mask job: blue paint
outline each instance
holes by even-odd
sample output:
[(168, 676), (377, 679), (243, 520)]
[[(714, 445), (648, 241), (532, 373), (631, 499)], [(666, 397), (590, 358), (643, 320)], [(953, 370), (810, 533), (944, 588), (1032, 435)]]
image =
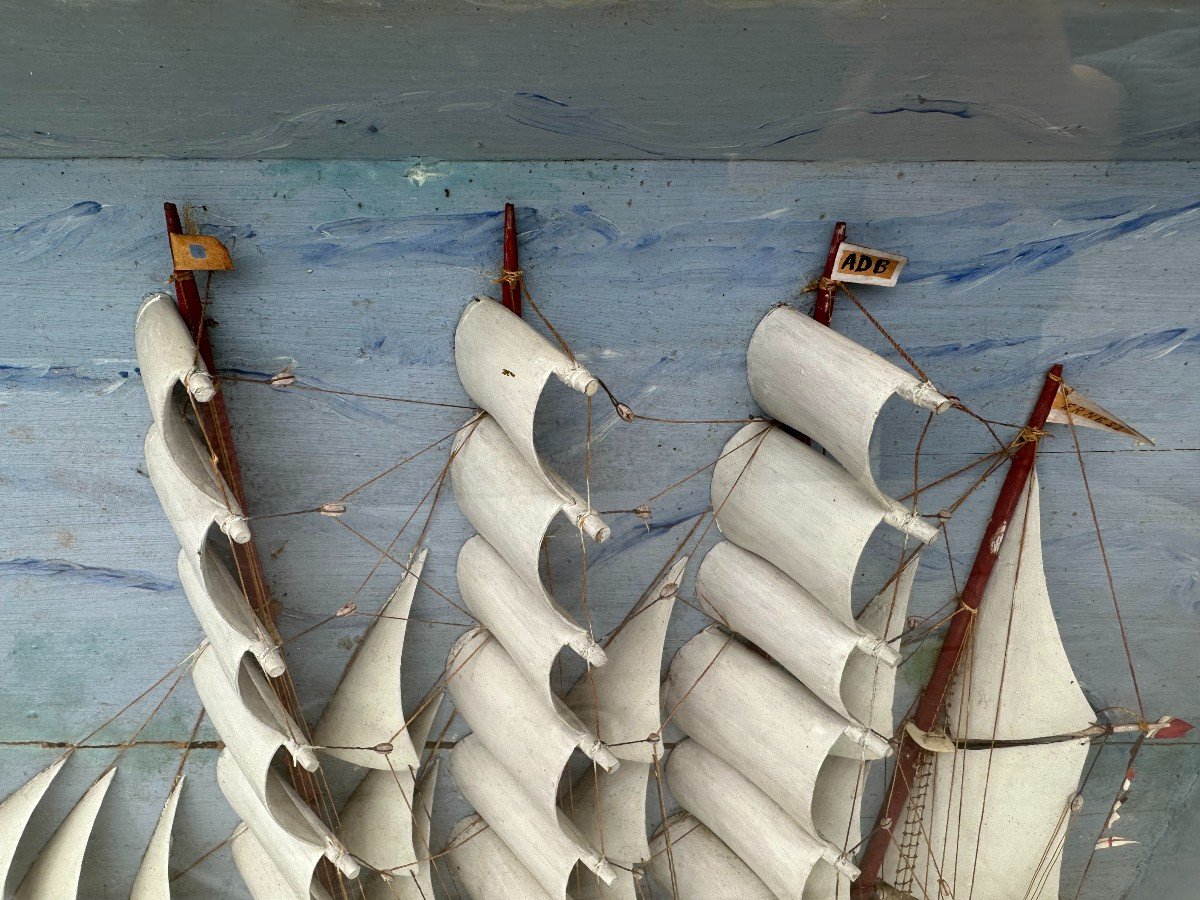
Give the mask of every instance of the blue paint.
[[(929, 262), (916, 262), (904, 275), (906, 281), (912, 283), (936, 281), (949, 284), (978, 282), (1007, 270), (1030, 274), (1043, 271), (1080, 253), (1169, 222), (1184, 227), (1196, 227), (1200, 223), (1189, 220), (1188, 215), (1200, 209), (1200, 198), (1183, 204), (1129, 215), (1107, 227), (1078, 231), (1050, 238), (1040, 238), (1023, 242), (967, 261), (949, 262), (936, 265)], [(1105, 218), (1116, 219), (1117, 215), (1110, 213)]]
[(130, 376), (128, 370), (119, 370), (112, 376), (90, 372), (80, 367), (71, 365), (24, 365), (0, 363), (0, 383), (10, 390), (19, 389), (64, 393), (86, 390), (100, 395), (109, 394), (121, 387)]
[(73, 252), (96, 234), (97, 228), (113, 220), (116, 211), (111, 207), (107, 208), (97, 201), (80, 201), (70, 206), (44, 215), (11, 229), (0, 241), (0, 258), (10, 257), (17, 263), (28, 263), (48, 255)]
[(178, 581), (166, 581), (151, 573), (100, 566), (90, 566), (58, 558), (16, 557), (0, 561), (0, 577), (30, 577), (49, 578), (69, 583), (109, 587), (117, 587), (150, 592), (173, 592), (180, 588)]

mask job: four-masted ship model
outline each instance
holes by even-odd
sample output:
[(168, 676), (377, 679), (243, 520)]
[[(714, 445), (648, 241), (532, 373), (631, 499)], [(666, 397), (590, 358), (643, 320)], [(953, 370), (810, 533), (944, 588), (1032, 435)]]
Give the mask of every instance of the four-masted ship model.
[[(444, 475), (475, 534), (458, 551), (456, 574), (464, 609), (476, 623), (452, 646), (442, 679), (406, 719), (399, 677), (407, 623), (427, 552), (414, 547), (395, 592), (373, 618), (315, 728), (304, 724), (268, 604), (192, 270), (229, 267), (228, 253), (214, 238), (185, 235), (168, 207), (177, 296), (149, 294), (136, 315), (136, 345), (152, 419), (145, 445), (148, 472), (180, 544), (178, 575), (206, 639), (188, 661), (198, 695), (223, 743), (217, 782), (242, 822), (228, 839), (235, 865), (255, 900), (468, 897), (478, 900), (636, 900), (654, 895), (693, 900), (835, 900), (872, 896), (926, 900), (1047, 900), (1057, 896), (1065, 834), (1081, 803), (1081, 775), (1094, 739), (1128, 731), (1143, 740), (1179, 736), (1191, 727), (1179, 719), (1099, 721), (1078, 684), (1060, 639), (1043, 573), (1036, 453), (1048, 421), (1142, 436), (1064, 384), (1059, 365), (1050, 370), (1026, 427), (998, 456), (1009, 468), (969, 577), (954, 603), (930, 682), (898, 728), (892, 711), (919, 554), (942, 528), (879, 489), (871, 468), (871, 439), (885, 404), (896, 396), (933, 416), (962, 403), (828, 327), (840, 280), (893, 285), (904, 259), (844, 243), (840, 224), (818, 290), (814, 318), (781, 304), (759, 322), (746, 352), (750, 393), (768, 418), (744, 421), (712, 465), (710, 513), (723, 538), (704, 553), (695, 574), (695, 606), (714, 622), (679, 648), (662, 678), (664, 642), (691, 551), (684, 540), (617, 628), (601, 641), (559, 602), (546, 570), (549, 536), (558, 522), (585, 544), (605, 542), (611, 530), (590, 503), (590, 482), (575, 487), (540, 456), (534, 434), (539, 401), (552, 378), (585, 397), (590, 442), (591, 399), (602, 388), (623, 420), (637, 419), (574, 355), (552, 326), (553, 342), (523, 320), (513, 211), (507, 213), (502, 303), (482, 296), (466, 304), (454, 334), (454, 357), (462, 387), (478, 409), (456, 435)], [(16, 886), (17, 898), (76, 897), (87, 839), (115, 769), (109, 768), (85, 794)], [(439, 842), (430, 831), (441, 741), (428, 741), (444, 690), (471, 731), (449, 749), (449, 775), (473, 810)], [(168, 899), (171, 831), (184, 780), (176, 776), (132, 890), (134, 900)], [(4, 888), (17, 843), (65, 756), (0, 804), (0, 893)], [(851, 591), (872, 537), (881, 527), (895, 532), (901, 548), (897, 567), (864, 608), (855, 613)], [(350, 798), (336, 808), (323, 776), (322, 755), (365, 770)], [(890, 771), (879, 818), (864, 828), (861, 809), (871, 762)], [(552, 686), (567, 652), (584, 668), (574, 687), (560, 694)], [(1109, 830), (1124, 795), (1117, 794), (1096, 846), (1119, 846)], [(316, 512), (340, 517), (346, 506), (329, 502)], [(283, 372), (269, 383), (286, 389), (295, 379)]]

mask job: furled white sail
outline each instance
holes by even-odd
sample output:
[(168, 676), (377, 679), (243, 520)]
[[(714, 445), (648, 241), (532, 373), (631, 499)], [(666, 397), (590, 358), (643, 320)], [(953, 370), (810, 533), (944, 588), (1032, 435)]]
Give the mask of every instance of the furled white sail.
[(760, 321), (749, 344), (747, 355), (748, 379), (752, 395), (766, 414), (808, 436), (828, 451), (860, 483), (885, 503), (890, 500), (877, 486), (870, 466), (870, 443), (875, 424), (886, 402), (895, 395), (919, 406), (939, 413), (950, 407), (950, 401), (934, 388), (841, 334), (788, 306), (778, 306)]
[(823, 764), (843, 737), (866, 758), (879, 758), (889, 751), (886, 740), (839, 715), (779, 666), (759, 656), (715, 625), (695, 636), (675, 654), (664, 685), (664, 708), (691, 738), (751, 781), (810, 834), (841, 846), (842, 834), (820, 834), (814, 823), (814, 799)]
[[(280, 650), (254, 614), (211, 539), (214, 525), (238, 543), (251, 539), (247, 520), (188, 415), (191, 404), (208, 402), (214, 395), (212, 381), (170, 296), (159, 292), (144, 299), (134, 328), (139, 360), (154, 421), (147, 434), (146, 453), (150, 478), (181, 545), (179, 572), (185, 591), (209, 640), (193, 667), (193, 679), (207, 711), (226, 746), (218, 767), (218, 780), (228, 800), (255, 833), (259, 847), (273, 862), (274, 870), (299, 900), (308, 900), (315, 862), (324, 854), (349, 877), (357, 876), (358, 864), (298, 796), (270, 768), (278, 749), (286, 747), (294, 762), (313, 772), (319, 761), (300, 728), (283, 707), (266, 678), (285, 674)], [(254, 878), (277, 882), (264, 867), (256, 867)], [(258, 897), (264, 889), (251, 887)]]
[[(206, 403), (215, 395), (214, 385), (172, 300), (166, 293), (158, 292), (146, 296), (138, 312), (135, 327), (135, 340), (140, 368), (154, 420), (146, 436), (145, 451), (148, 472), (168, 518), (186, 552), (198, 555), (211, 525), (216, 525), (234, 541), (244, 543), (250, 539), (249, 527), (234, 495), (213, 465), (211, 454), (186, 418), (187, 402)], [(177, 387), (183, 387), (183, 397), (178, 396)]]
[(265, 798), (271, 762), (280, 748), (285, 748), (296, 763), (310, 772), (320, 767), (315, 751), (306, 741), (298, 725), (283, 708), (261, 672), (247, 662), (239, 668), (237, 683), (230, 683), (210, 644), (197, 657), (192, 670), (193, 681), (206, 711), (218, 732), (225, 738), (227, 749), (259, 796)]
[(552, 900), (554, 895), (546, 890), (494, 830), (489, 827), (479, 816), (468, 816), (458, 822), (450, 833), (446, 857), (454, 884), (468, 897), (492, 900)]
[(1089, 727), (1095, 718), (1066, 657), (1046, 587), (1041, 544), (1039, 485), (1034, 472), (1002, 536), (996, 563), (974, 620), (965, 657), (949, 697), (947, 725), (957, 749), (935, 753), (926, 798), (918, 810), (907, 809), (905, 815), (920, 817), (921, 826), (898, 847), (891, 846), (883, 870), (886, 882), (922, 900), (939, 897), (936, 871), (956, 896), (968, 893), (976, 900), (1001, 900), (1014, 896), (1037, 900), (1057, 898), (1062, 845), (1090, 744), (1086, 739), (1067, 737)]
[[(761, 648), (840, 716), (871, 726), (871, 688), (888, 687), (874, 684), (874, 672), (859, 673), (864, 666), (872, 671), (878, 664), (881, 675), (894, 685), (894, 671), (900, 652), (879, 633), (856, 622), (847, 623), (774, 565), (735, 544), (725, 541), (711, 548), (697, 574), (697, 594), (706, 611), (732, 631), (742, 635)], [(903, 623), (912, 575), (916, 567), (915, 560), (906, 570), (904, 583), (896, 593), (895, 621)], [(891, 731), (890, 711), (892, 691), (887, 688), (888, 712), (886, 724), (877, 729), (886, 734)]]
[(170, 900), (170, 885), (169, 862), (174, 820), (184, 781), (182, 774), (174, 783), (163, 808), (141, 863), (130, 894), (130, 900)]
[(265, 798), (248, 779), (228, 749), (222, 752), (218, 760), (217, 777), (220, 788), (234, 810), (249, 827), (296, 897), (305, 898), (310, 890), (316, 865), (322, 857), (328, 859), (348, 878), (357, 878), (361, 867), (344, 845), (318, 818), (302, 799), (275, 772), (267, 772)]
[(505, 767), (544, 817), (555, 806), (559, 781), (572, 752), (577, 748), (607, 771), (618, 767), (618, 761), (603, 742), (556, 696), (551, 704), (524, 676), (505, 650), (486, 630), (476, 629), (457, 639), (448, 660), (448, 688), (457, 708), (496, 761)]
[(859, 560), (872, 534), (883, 521), (927, 543), (938, 531), (895, 501), (887, 508), (850, 476), (840, 465), (767, 423), (756, 422), (744, 427), (726, 444), (721, 458), (714, 468), (711, 491), (712, 501), (720, 531), (732, 542), (772, 563), (814, 596), (847, 626), (853, 626), (851, 591)]
[(458, 375), (467, 394), (499, 423), (528, 465), (557, 487), (568, 490), (561, 478), (544, 464), (537, 452), (534, 440), (534, 427), (537, 405), (546, 384), (553, 375), (569, 387), (588, 396), (595, 394), (600, 383), (589, 371), (543, 337), (518, 316), (493, 299), (478, 296), (464, 309), (456, 330), (454, 349)]
[(177, 563), (177, 570), (186, 595), (197, 618), (209, 639), (229, 679), (233, 680), (246, 652), (251, 653), (267, 675), (273, 678), (283, 674), (285, 666), (278, 646), (252, 611), (235, 577), (214, 553), (205, 552), (198, 557), (181, 548)]
[[(848, 858), (860, 839), (859, 809), (867, 762), (889, 753), (898, 647), (916, 568), (917, 552), (938, 530), (877, 487), (870, 466), (870, 439), (885, 402), (895, 394), (939, 413), (951, 404), (931, 386), (910, 376), (873, 353), (784, 306), (760, 321), (747, 354), (750, 392), (773, 421), (750, 422), (729, 440), (713, 469), (711, 497), (715, 519), (726, 540), (709, 551), (697, 576), (696, 591), (702, 607), (720, 623), (698, 634), (676, 654), (664, 685), (664, 711), (689, 737), (667, 760), (672, 793), (703, 827), (701, 838), (666, 866), (661, 854), (649, 864), (657, 882), (669, 876), (682, 897), (727, 896), (711, 885), (722, 872), (737, 888), (729, 896), (774, 896), (823, 900), (845, 894), (857, 871)], [(852, 591), (869, 539), (885, 523), (906, 535), (904, 565), (857, 617), (853, 614)], [(791, 434), (784, 425), (810, 437), (831, 455), (824, 455)], [(650, 849), (665, 849), (665, 834)]]
[(5, 887), (17, 847), (35, 809), (68, 758), (70, 754), (65, 754), (40, 772), (6, 798), (0, 805), (0, 897), (8, 896)]
[(476, 425), (461, 430), (454, 445), (451, 479), (456, 501), (470, 522), (522, 578), (536, 591), (546, 590), (538, 573), (543, 538), (559, 512), (599, 543), (608, 538), (609, 530), (597, 512), (572, 494), (564, 494), (546, 483), (521, 455), (509, 437), (491, 416), (481, 416)]
[(434, 897), (432, 880), (430, 838), (432, 806), (438, 771), (438, 761), (435, 757), (418, 780), (415, 776), (415, 769), (371, 770), (356, 788), (339, 815), (342, 839), (362, 862), (374, 872), (365, 872), (360, 882), (366, 900), (430, 900)]
[(460, 552), (457, 575), (464, 601), (482, 626), (458, 639), (447, 663), (447, 688), (473, 734), (456, 744), (451, 756), (451, 772), (461, 791), (482, 818), (482, 832), (452, 852), (452, 866), (475, 898), (539, 895), (530, 882), (552, 897), (565, 897), (571, 874), (581, 862), (608, 883), (615, 879), (615, 871), (559, 805), (558, 789), (570, 758), (577, 748), (605, 773), (618, 772), (618, 760), (596, 733), (597, 715), (585, 722), (551, 690), (550, 675), (562, 648), (570, 648), (592, 666), (604, 665), (607, 656), (591, 635), (560, 606), (542, 577), (541, 566), (549, 529), (560, 514), (581, 533), (598, 542), (607, 539), (610, 530), (589, 503), (539, 456), (533, 434), (539, 398), (552, 376), (589, 397), (600, 383), (571, 357), (495, 301), (477, 297), (464, 310), (455, 337), (455, 362), (465, 391), (485, 412), (460, 432), (453, 449), (449, 475), (458, 505), (478, 533)]
[[(606, 881), (615, 877), (612, 867), (558, 806), (534, 801), (524, 786), (487, 748), (477, 733), (457, 742), (451, 753), (451, 773), (462, 794), (544, 891), (552, 897), (563, 898), (572, 872), (579, 862)], [(503, 859), (470, 853), (459, 855), (457, 864), (481, 869), (470, 880), (487, 881), (494, 866), (505, 866)], [(486, 890), (472, 896), (480, 900), (491, 900), (495, 895)]]
[(77, 803), (41, 850), (14, 894), (14, 900), (61, 900), (78, 896), (84, 856), (96, 818), (116, 771), (114, 766), (100, 776)]
[[(425, 737), (416, 742), (407, 734), (401, 687), (401, 664), (410, 610), (428, 551), (423, 549), (411, 556), (401, 582), (373, 620), (351, 658), (315, 730), (314, 740), (327, 754), (364, 767), (385, 770), (418, 767)], [(381, 745), (391, 745), (391, 752), (375, 750)]]
[(736, 853), (767, 887), (779, 897), (795, 897), (801, 893), (818, 863), (823, 862), (838, 869), (853, 879), (859, 872), (838, 847), (811, 834), (756, 785), (694, 740), (686, 740), (677, 746), (668, 759), (667, 772), (672, 792), (684, 807)]
[(653, 837), (650, 846), (652, 855), (647, 868), (654, 880), (669, 896), (682, 900), (777, 900), (776, 896), (748, 866), (718, 837), (689, 813), (681, 812), (669, 818)]
[(311, 882), (307, 891), (297, 892), (280, 871), (273, 860), (246, 824), (240, 823), (230, 839), (231, 851), (235, 866), (254, 900), (331, 900), (330, 895), (315, 879)]
[(594, 666), (604, 666), (606, 655), (587, 630), (573, 621), (558, 605), (549, 593), (532, 589), (482, 536), (477, 535), (465, 543), (458, 557), (457, 575), (461, 596), (473, 615), (501, 644), (529, 681), (543, 691), (550, 703), (550, 673), (563, 647), (569, 647)]
[(196, 402), (206, 403), (216, 394), (213, 381), (171, 296), (161, 291), (145, 295), (135, 317), (135, 344), (141, 375), (155, 422), (162, 423), (178, 414), (174, 393), (180, 385)]
[(1053, 613), (1044, 573), (1040, 521), (1040, 494), (1037, 474), (1033, 472), (1012, 516), (973, 626), (967, 659), (963, 664), (964, 675), (956, 680), (948, 706), (952, 735), (961, 740), (1023, 740), (1076, 733), (1096, 720), (1068, 660)]

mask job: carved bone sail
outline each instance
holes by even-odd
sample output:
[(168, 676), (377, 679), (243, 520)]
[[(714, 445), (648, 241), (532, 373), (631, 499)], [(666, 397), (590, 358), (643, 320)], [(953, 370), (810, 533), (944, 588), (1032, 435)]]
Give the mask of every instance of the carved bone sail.
[(186, 552), (199, 555), (210, 526), (215, 524), (232, 539), (243, 544), (251, 538), (246, 520), (230, 489), (213, 467), (210, 454), (186, 418), (180, 390), (191, 402), (206, 403), (215, 395), (212, 381), (170, 296), (160, 292), (147, 295), (138, 311), (134, 332), (138, 358), (154, 420), (146, 436), (145, 451), (148, 473), (171, 524)]
[(584, 723), (591, 723), (623, 763), (618, 771), (584, 770), (569, 793), (571, 817), (594, 846), (603, 846), (606, 858), (617, 864), (615, 880), (608, 882), (583, 875), (574, 893), (579, 900), (638, 900), (639, 893), (633, 870), (650, 859), (646, 820), (647, 791), (654, 760), (663, 756), (659, 707), (660, 675), (664, 640), (677, 593), (689, 558), (685, 556), (673, 563), (664, 577), (651, 589), (644, 603), (635, 609), (607, 640), (608, 664), (580, 678), (566, 700)]
[(570, 647), (590, 665), (602, 665), (606, 656), (588, 632), (573, 621), (559, 605), (541, 578), (540, 565), (546, 533), (560, 512), (583, 533), (600, 542), (610, 533), (593, 508), (538, 456), (534, 440), (534, 422), (541, 393), (552, 375), (589, 397), (600, 385), (592, 375), (494, 300), (477, 297), (464, 310), (455, 337), (455, 361), (465, 390), (487, 413), (460, 433), (452, 452), (451, 481), (457, 503), (480, 536), (470, 540), (459, 555), (458, 576), (464, 599), (483, 627), (459, 638), (447, 664), (447, 687), (473, 734), (454, 746), (450, 770), (458, 786), (486, 823), (486, 842), (478, 836), (452, 851), (451, 864), (467, 885), (489, 886), (477, 898), (502, 896), (535, 882), (548, 896), (565, 897), (570, 874), (580, 862), (607, 882), (615, 878), (612, 868), (557, 805), (558, 786), (570, 756), (578, 748), (604, 770), (616, 771), (618, 758), (550, 689), (550, 671), (562, 647)]
[(11, 866), (22, 836), (36, 808), (69, 756), (64, 755), (44, 769), (15, 791), (0, 804), (0, 896), (8, 896), (5, 888)]
[(59, 900), (77, 897), (85, 852), (95, 821), (108, 789), (117, 770), (111, 768), (100, 776), (76, 804), (37, 856), (15, 893), (14, 900)]
[[(921, 812), (921, 828), (900, 847), (890, 847), (883, 869), (886, 882), (923, 900), (938, 897), (936, 868), (955, 896), (968, 892), (977, 900), (1001, 900), (1016, 895), (1041, 900), (1057, 897), (1062, 847), (1089, 747), (1087, 739), (1068, 737), (1088, 727), (1095, 718), (1066, 657), (1051, 606), (1043, 568), (1038, 479), (1034, 471), (1011, 519), (972, 629), (966, 660), (948, 702), (949, 738), (974, 745), (935, 754), (929, 795)], [(1030, 742), (999, 747), (996, 742)]]
[[(401, 663), (410, 611), (427, 553), (423, 548), (411, 557), (401, 582), (373, 620), (351, 658), (314, 732), (314, 740), (327, 754), (364, 767), (383, 770), (405, 770), (419, 766), (425, 737), (422, 733), (418, 742), (407, 735), (401, 688)], [(388, 743), (394, 748), (388, 753), (381, 753), (373, 748)]]
[(174, 820), (185, 777), (180, 775), (171, 789), (144, 855), (131, 891), (130, 900), (170, 900), (170, 885), (169, 860)]
[(316, 816), (303, 800), (273, 771), (268, 771), (262, 795), (243, 771), (227, 748), (218, 758), (217, 777), (219, 786), (232, 807), (250, 829), (297, 897), (305, 898), (310, 891), (317, 862), (323, 857), (329, 860), (348, 878), (358, 878), (360, 867), (343, 844)]
[[(856, 619), (852, 611), (852, 586), (871, 535), (885, 523), (924, 545), (938, 530), (879, 489), (871, 473), (869, 451), (873, 429), (887, 398), (897, 394), (939, 413), (950, 405), (938, 392), (865, 349), (788, 308), (776, 308), (759, 323), (747, 354), (751, 393), (768, 414), (818, 441), (832, 456), (825, 457), (775, 423), (753, 422), (732, 436), (714, 467), (710, 496), (717, 524), (728, 541), (710, 550), (697, 577), (697, 593), (706, 610), (734, 634), (710, 628), (685, 645), (676, 656), (664, 688), (664, 709), (690, 737), (667, 762), (673, 793), (710, 835), (697, 842), (740, 860), (765, 890), (782, 897), (832, 898), (858, 874), (846, 855), (858, 842), (858, 806), (866, 762), (889, 752), (897, 648), (917, 563), (914, 553)], [(697, 865), (726, 867), (752, 897), (758, 889), (739, 868), (712, 859)], [(736, 635), (742, 635), (772, 657), (769, 662), (748, 649)], [(698, 892), (706, 880), (686, 871), (681, 879)], [(681, 878), (679, 859), (669, 873), (677, 885)], [(681, 857), (685, 864), (700, 855), (690, 851)], [(652, 867), (661, 881), (662, 860)]]
[(843, 857), (840, 849), (812, 835), (758, 787), (694, 740), (687, 740), (677, 746), (668, 759), (667, 772), (672, 791), (681, 804), (736, 853), (768, 888), (780, 897), (793, 897), (808, 881), (819, 862), (833, 866), (852, 878), (857, 876), (857, 869)]
[(650, 846), (652, 856), (647, 868), (657, 884), (679, 900), (777, 900), (776, 896), (740, 858), (710, 830), (689, 813), (681, 812), (669, 818), (652, 838)]
[(415, 768), (393, 771), (372, 769), (358, 786), (339, 814), (343, 840), (365, 864), (384, 875), (377, 879), (364, 878), (363, 890), (366, 900), (429, 900), (434, 897), (431, 874), (430, 838), (432, 806), (439, 762), (434, 758), (419, 779), (414, 777)]
[(246, 519), (187, 415), (190, 403), (206, 403), (215, 395), (211, 380), (172, 298), (162, 292), (146, 296), (137, 314), (134, 339), (153, 420), (146, 441), (147, 467), (165, 513), (182, 545), (179, 568), (186, 593), (210, 642), (193, 666), (193, 679), (207, 710), (226, 745), (218, 767), (218, 781), (228, 800), (255, 833), (257, 842), (298, 897), (308, 900), (315, 862), (324, 854), (349, 877), (357, 877), (358, 865), (310, 809), (268, 768), (279, 747), (286, 747), (296, 762), (312, 772), (319, 763), (296, 722), (285, 712), (267, 681), (267, 673), (277, 677), (285, 672), (277, 646), (266, 635), (213, 544), (214, 527), (242, 544), (251, 538)]
[(766, 414), (808, 436), (824, 448), (857, 480), (883, 503), (892, 502), (876, 485), (870, 463), (870, 443), (875, 424), (887, 400), (895, 395), (939, 414), (950, 407), (950, 401), (934, 388), (836, 331), (787, 306), (778, 306), (761, 320), (752, 337), (747, 352), (748, 379), (752, 395)]

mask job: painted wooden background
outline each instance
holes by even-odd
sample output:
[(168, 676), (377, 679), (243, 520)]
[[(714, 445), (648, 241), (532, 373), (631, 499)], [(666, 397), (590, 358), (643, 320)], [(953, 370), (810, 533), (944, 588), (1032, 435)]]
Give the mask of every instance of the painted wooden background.
[[(899, 288), (861, 295), (940, 386), (996, 420), (1021, 420), (1046, 367), (1061, 360), (1072, 383), (1158, 440), (1149, 450), (1089, 432), (1086, 457), (1150, 713), (1200, 719), (1197, 470), (1200, 331), (1194, 285), (1200, 218), (1200, 170), (1188, 164), (832, 164), (706, 163), (468, 164), (260, 162), (0, 162), (0, 475), (4, 497), (0, 549), (0, 796), (57, 755), (24, 742), (78, 740), (185, 657), (201, 636), (174, 575), (177, 547), (143, 471), (142, 442), (149, 419), (133, 353), (132, 318), (142, 293), (162, 287), (167, 270), (160, 211), (163, 198), (195, 204), (195, 220), (230, 244), (238, 270), (213, 278), (214, 342), (223, 369), (262, 376), (293, 362), (302, 384), (462, 404), (451, 358), (452, 325), (470, 296), (493, 290), (503, 201), (519, 204), (524, 266), (532, 293), (581, 358), (638, 412), (674, 418), (737, 418), (754, 412), (744, 380), (744, 347), (755, 322), (775, 303), (794, 299), (818, 266), (834, 219), (848, 219), (852, 238), (912, 257)], [(301, 510), (335, 497), (459, 425), (464, 411), (230, 384), (227, 388), (255, 513)], [(1069, 436), (1058, 432), (1042, 453), (1047, 574), (1068, 653), (1095, 707), (1135, 704)], [(1146, 748), (1117, 833), (1141, 843), (1098, 855), (1083, 897), (1157, 897), (1153, 868), (1197, 865), (1177, 853), (1195, 842), (1196, 740)], [(373, 553), (330, 519), (301, 515), (257, 524), (285, 635), (298, 634), (345, 603), (373, 562)], [(714, 457), (733, 427), (624, 424), (597, 404), (592, 492), (599, 509), (629, 510)], [(179, 757), (175, 748), (148, 745), (126, 750), (87, 859), (88, 897), (124, 896)], [(622, 615), (708, 500), (703, 476), (653, 502), (651, 520), (612, 514), (613, 540), (593, 556), (589, 590), (598, 632)], [(173, 866), (180, 871), (229, 834), (235, 819), (215, 789), (212, 751), (194, 751), (178, 821)], [(356, 497), (345, 520), (377, 541), (390, 539), (443, 463), (431, 453)], [(311, 718), (316, 718), (364, 622), (347, 617), (289, 644), (289, 659)], [(1071, 894), (1124, 766), (1125, 744), (1103, 752), (1069, 845), (1063, 883)], [(989, 450), (989, 435), (968, 418), (949, 413), (935, 426), (922, 462), (923, 481)], [(413, 624), (405, 672), (410, 704), (436, 679), (458, 626)], [(883, 428), (878, 458), (883, 485), (906, 492), (920, 418), (897, 409)], [(82, 749), (67, 767), (35, 821), (34, 846), (115, 751)], [(453, 595), (453, 561), (469, 530), (449, 497), (433, 519), (427, 577)], [(546, 452), (568, 473), (579, 473), (583, 410), (552, 397), (543, 431)], [(178, 896), (241, 896), (227, 852), (217, 852), (175, 882)], [(140, 736), (152, 740), (184, 739), (199, 707), (186, 682)], [(923, 564), (912, 612), (931, 613), (952, 591), (945, 555), (931, 551)], [(990, 490), (952, 524), (955, 571), (967, 569)], [(886, 355), (890, 348), (851, 306), (839, 305), (835, 326)], [(161, 691), (95, 739), (110, 743), (129, 737)], [(443, 776), (437, 826), (443, 836), (464, 808)], [(454, 623), (454, 610), (422, 588), (413, 615)], [(364, 609), (381, 603), (398, 576), (384, 569), (358, 599)], [(668, 653), (702, 625), (698, 614), (677, 608)], [(903, 670), (909, 694), (930, 663), (927, 647)], [(883, 560), (864, 566), (864, 588), (883, 576)], [(561, 599), (576, 607), (569, 578)]]
[(4, 90), (0, 157), (245, 157), (495, 159), (897, 159), (1010, 160), (1197, 159), (1200, 133), (1200, 8), (1164, 0), (1023, 0), (888, 2), (882, 0), (439, 0), (401, 4), (363, 0), (212, 0), (199, 9), (187, 0), (127, 0), (121, 3), (62, 2), (6, 4), (0, 38), (0, 83)]

